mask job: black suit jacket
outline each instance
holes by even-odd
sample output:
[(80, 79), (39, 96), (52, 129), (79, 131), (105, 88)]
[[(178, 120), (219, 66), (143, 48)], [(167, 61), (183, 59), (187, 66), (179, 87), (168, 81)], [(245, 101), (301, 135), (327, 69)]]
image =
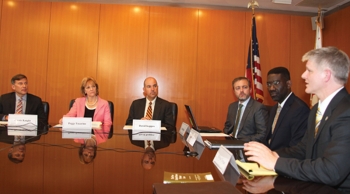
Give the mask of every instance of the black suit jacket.
[[(299, 98), (292, 93), (286, 101), (281, 111), (276, 124), (275, 129), (273, 134), (271, 134), (272, 126), (277, 110), (278, 104), (275, 105), (271, 108), (267, 128), (267, 135), (265, 139), (265, 143), (271, 150), (275, 150), (286, 147), (290, 147), (295, 145), (300, 142), (305, 133), (307, 126), (307, 122), (310, 110), (307, 104)], [(270, 145), (268, 142), (271, 137)]]
[[(256, 141), (263, 142), (266, 135), (266, 126), (268, 118), (268, 112), (265, 106), (254, 99), (250, 98), (244, 111), (240, 124), (238, 131), (237, 138), (246, 141)], [(229, 105), (226, 122), (225, 123), (224, 133), (229, 134), (233, 131), (235, 123), (238, 107), (238, 101)]]
[[(153, 113), (153, 120), (161, 120), (161, 123), (162, 127), (166, 127), (168, 132), (169, 131), (176, 131), (175, 128), (175, 123), (173, 118), (171, 104), (167, 101), (157, 97), (154, 108)], [(146, 104), (146, 98), (144, 98), (133, 101), (130, 107), (129, 113), (128, 117), (126, 121), (126, 125), (132, 125), (133, 121), (133, 119), (140, 119), (144, 117), (145, 108)]]
[(346, 189), (350, 189), (350, 167), (349, 163), (350, 159), (350, 97), (344, 87), (333, 98), (325, 111), (320, 124), (318, 134), (314, 138), (316, 112), (318, 107), (317, 103), (310, 112), (308, 123), (308, 128), (302, 140), (297, 145), (290, 148), (285, 148), (277, 151), (279, 157), (275, 166), (275, 171), (279, 174), (305, 181), (309, 181), (326, 184), (337, 188)]
[[(39, 130), (48, 125), (46, 116), (45, 114), (41, 98), (38, 97), (34, 95), (27, 93), (27, 98), (25, 114), (31, 114), (38, 115), (38, 124)], [(15, 113), (16, 99), (15, 92), (4, 94), (3, 94), (0, 99), (0, 119), (1, 119), (6, 115)]]

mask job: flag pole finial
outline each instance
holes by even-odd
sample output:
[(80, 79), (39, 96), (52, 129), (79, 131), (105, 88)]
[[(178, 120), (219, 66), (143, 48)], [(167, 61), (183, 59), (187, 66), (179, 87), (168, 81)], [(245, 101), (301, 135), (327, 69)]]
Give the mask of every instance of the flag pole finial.
[(259, 7), (259, 5), (257, 1), (253, 0), (251, 0), (248, 4), (248, 8), (251, 8), (252, 10), (253, 16), (254, 14), (255, 7)]

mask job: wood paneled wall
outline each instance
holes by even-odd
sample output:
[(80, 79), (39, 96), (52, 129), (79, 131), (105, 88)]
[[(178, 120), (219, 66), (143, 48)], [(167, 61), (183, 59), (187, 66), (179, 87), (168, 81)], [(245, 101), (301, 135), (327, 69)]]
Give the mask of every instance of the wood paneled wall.
[[(184, 111), (184, 104), (191, 105), (197, 118), (198, 123), (222, 128), (226, 118), (227, 108), (230, 103), (236, 100), (232, 93), (231, 81), (238, 76), (244, 76), (247, 56), (251, 22), (251, 12), (173, 7), (98, 4), (62, 2), (16, 1), (3, 0), (1, 8), (0, 39), (0, 93), (11, 92), (10, 80), (13, 75), (20, 73), (28, 75), (30, 92), (49, 102), (51, 107), (49, 122), (55, 124), (68, 110), (69, 100), (80, 96), (80, 82), (84, 76), (94, 76), (99, 84), (100, 96), (114, 102), (115, 107), (114, 124), (116, 134), (120, 131), (125, 122), (131, 102), (135, 99), (143, 97), (142, 91), (143, 81), (147, 76), (153, 76), (157, 78), (159, 86), (159, 96), (179, 105), (178, 129), (183, 121), (187, 122)], [(309, 104), (309, 95), (305, 94), (304, 82), (300, 77), (305, 68), (301, 60), (303, 54), (314, 47), (315, 31), (311, 30), (310, 16), (304, 16), (269, 13), (256, 11), (257, 34), (259, 42), (263, 79), (264, 84), (268, 70), (278, 66), (284, 66), (290, 69), (293, 84), (292, 88), (295, 93)], [(76, 155), (68, 150), (60, 155), (51, 150), (41, 149), (35, 153), (42, 164), (44, 169), (34, 169), (39, 174), (32, 179), (50, 186), (41, 188), (44, 193), (50, 193), (58, 189), (73, 191), (77, 185), (60, 185), (67, 175), (60, 174), (57, 165), (64, 165), (73, 170), (69, 177), (79, 179), (73, 172), (83, 171), (95, 178), (83, 177), (78, 187), (86, 187), (86, 193), (93, 188), (105, 192), (116, 190), (119, 186), (104, 181), (102, 171), (110, 170), (110, 176), (122, 181), (118, 184), (126, 184), (131, 181), (145, 182), (132, 189), (140, 192), (156, 179), (151, 172), (143, 172), (138, 176), (123, 177), (123, 174), (115, 174), (113, 169), (121, 167), (136, 168), (139, 164), (121, 160), (119, 155), (99, 154), (100, 160), (108, 161), (109, 165), (94, 164), (94, 170), (66, 162), (61, 155)], [(325, 17), (324, 46), (333, 45), (350, 54), (349, 38), (348, 33), (350, 26), (346, 19), (350, 16), (349, 7)], [(196, 171), (201, 164), (193, 163), (184, 167), (186, 161), (176, 162), (173, 156), (169, 156), (164, 163), (169, 165), (168, 170)], [(183, 149), (183, 145), (179, 143), (167, 150), (176, 152)], [(274, 104), (265, 88), (265, 104), (270, 105)], [(107, 142), (107, 146), (123, 145), (129, 142)], [(48, 138), (44, 141), (56, 142), (55, 138)], [(34, 189), (32, 193), (41, 193)], [(136, 154), (134, 158), (141, 157)]]

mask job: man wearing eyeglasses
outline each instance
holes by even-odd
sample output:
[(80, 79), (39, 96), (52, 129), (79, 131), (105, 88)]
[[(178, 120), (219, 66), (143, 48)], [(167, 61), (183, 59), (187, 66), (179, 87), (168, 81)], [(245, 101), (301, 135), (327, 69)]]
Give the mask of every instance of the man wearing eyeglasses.
[(286, 147), (290, 147), (295, 145), (301, 140), (304, 135), (307, 128), (307, 123), (308, 117), (310, 110), (306, 103), (299, 98), (291, 91), (291, 87), (292, 83), (290, 79), (290, 74), (287, 68), (283, 67), (277, 67), (272, 69), (268, 72), (267, 81), (267, 86), (269, 93), (271, 97), (277, 104), (272, 107), (270, 111), (269, 118), (267, 126), (267, 135), (265, 139), (265, 143), (271, 150), (275, 150)]

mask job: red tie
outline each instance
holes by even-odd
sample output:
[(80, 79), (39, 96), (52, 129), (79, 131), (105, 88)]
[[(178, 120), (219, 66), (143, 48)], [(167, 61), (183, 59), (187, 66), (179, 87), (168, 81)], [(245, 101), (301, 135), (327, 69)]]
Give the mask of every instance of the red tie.
[(22, 98), (20, 98), (17, 104), (16, 113), (17, 114), (22, 114), (23, 113), (23, 109)]
[(149, 105), (147, 110), (146, 117), (149, 117), (147, 118), (152, 119), (152, 102), (149, 102)]

